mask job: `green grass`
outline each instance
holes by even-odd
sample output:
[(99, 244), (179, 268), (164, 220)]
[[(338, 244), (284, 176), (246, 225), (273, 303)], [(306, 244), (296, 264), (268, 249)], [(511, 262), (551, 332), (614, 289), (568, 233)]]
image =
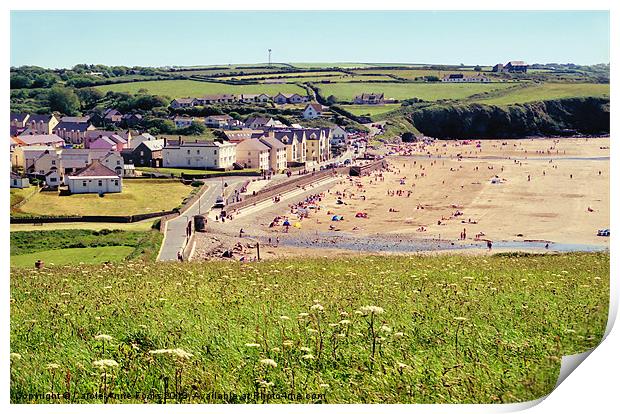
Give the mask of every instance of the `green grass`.
[(212, 94), (227, 93), (231, 94), (254, 93), (265, 93), (271, 95), (275, 95), (279, 92), (286, 93), (297, 93), (305, 96), (307, 91), (293, 84), (261, 85), (263, 84), (241, 85), (230, 85), (222, 83), (185, 80), (167, 80), (163, 81), (157, 81), (137, 82), (99, 86), (96, 88), (105, 93), (109, 91), (119, 92), (136, 93), (141, 89), (145, 89), (151, 94), (166, 96), (173, 98), (186, 97), (199, 97), (208, 94)]
[(193, 188), (176, 180), (162, 179), (123, 180), (122, 193), (111, 193), (101, 197), (96, 194), (75, 194), (67, 196), (61, 196), (56, 192), (41, 192), (35, 195), (20, 208), (16, 215), (49, 215), (60, 216), (83, 215), (106, 215), (121, 216), (170, 210), (180, 206), (184, 199), (188, 197)]
[[(474, 76), (479, 73), (472, 70), (443, 70), (421, 69), (387, 69), (368, 68), (364, 69), (356, 70), (353, 72), (360, 74), (373, 74), (394, 75), (400, 78), (411, 80), (421, 77), (428, 76), (435, 76), (440, 79), (447, 74), (454, 74), (459, 73), (468, 76)], [(482, 75), (489, 76), (492, 74), (482, 72)]]
[(363, 68), (373, 66), (372, 64), (363, 63), (345, 62), (331, 62), (333, 63), (325, 62), (301, 62), (297, 63), (291, 63), (291, 65), (297, 68), (327, 68), (336, 67), (345, 69), (358, 68)]
[(195, 169), (171, 168), (163, 168), (141, 167), (137, 167), (135, 170), (144, 172), (157, 173), (169, 175), (173, 175), (175, 177), (181, 177), (182, 174), (206, 174), (216, 176), (223, 174), (229, 174), (232, 172), (245, 173), (254, 172), (258, 172), (258, 169), (245, 169), (233, 171), (214, 171)]
[(510, 90), (505, 94), (497, 93), (494, 97), (477, 99), (475, 101), (479, 103), (494, 105), (505, 105), (538, 101), (575, 97), (609, 97), (610, 84), (574, 83), (543, 83), (522, 88), (518, 88)]
[(36, 186), (32, 186), (25, 188), (21, 189), (17, 188), (10, 188), (10, 207), (12, 208), (19, 203), (36, 192), (37, 188)]
[(132, 247), (124, 246), (106, 246), (102, 247), (80, 248), (69, 248), (61, 250), (46, 250), (38, 252), (11, 256), (11, 267), (25, 268), (34, 267), (34, 263), (38, 260), (42, 260), (45, 265), (66, 265), (89, 264), (97, 264), (107, 262), (121, 262), (134, 250)]
[(387, 104), (383, 105), (342, 105), (341, 107), (349, 112), (359, 116), (365, 115), (372, 116), (386, 113), (401, 107), (401, 104)]
[[(506, 403), (532, 400), (548, 394), (556, 383), (562, 355), (584, 352), (598, 344), (607, 324), (609, 294), (609, 254), (571, 254), (567, 255), (487, 256), (362, 256), (351, 258), (301, 259), (244, 264), (236, 262), (166, 263), (52, 267), (42, 270), (13, 268), (10, 281), (10, 346), (11, 354), (10, 397), (12, 403), (43, 403), (46, 399), (26, 396), (71, 391), (72, 402), (98, 402), (92, 392), (144, 394), (146, 403), (162, 402), (150, 393), (196, 391), (191, 402), (210, 402), (205, 395), (213, 392), (242, 394), (265, 390), (276, 393), (323, 393), (327, 403)], [(93, 366), (93, 362), (106, 359), (119, 363), (104, 370)], [(161, 349), (184, 349), (173, 354), (149, 352)], [(382, 307), (383, 313), (369, 313), (368, 305)], [(261, 359), (273, 359), (275, 367), (261, 363)], [(119, 400), (142, 404), (142, 398)], [(99, 334), (111, 335), (112, 339), (94, 338)], [(298, 401), (316, 402), (316, 396)], [(166, 402), (178, 402), (172, 395)]]
[(333, 94), (340, 101), (352, 102), (355, 96), (364, 93), (384, 93), (387, 99), (396, 99), (400, 100), (413, 98), (417, 98), (428, 101), (433, 101), (441, 99), (462, 99), (478, 93), (487, 92), (508, 87), (510, 84), (497, 83), (483, 84), (456, 84), (434, 83), (389, 83), (343, 83), (323, 84), (319, 85), (322, 97), (327, 97)]
[(144, 231), (151, 229), (154, 223), (159, 218), (153, 218), (155, 219), (144, 220), (132, 223), (115, 223), (93, 222), (42, 223), (42, 225), (24, 224), (17, 224), (13, 223), (9, 226), (11, 232), (21, 231), (28, 232), (44, 230), (100, 230), (106, 229), (113, 230)]

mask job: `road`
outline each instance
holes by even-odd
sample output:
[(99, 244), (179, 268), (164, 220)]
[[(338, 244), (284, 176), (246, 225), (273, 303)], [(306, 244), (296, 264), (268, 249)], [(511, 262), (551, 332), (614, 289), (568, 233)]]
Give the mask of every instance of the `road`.
[(175, 218), (168, 221), (166, 225), (166, 231), (158, 259), (160, 261), (164, 261), (177, 260), (178, 253), (183, 247), (187, 223), (192, 219), (194, 215), (208, 213), (216, 202), (216, 198), (221, 195), (222, 189), (222, 183), (226, 183), (229, 187), (234, 186), (248, 179), (248, 177), (236, 177), (213, 178), (203, 180), (208, 187), (201, 197), (199, 201), (194, 202), (184, 213)]

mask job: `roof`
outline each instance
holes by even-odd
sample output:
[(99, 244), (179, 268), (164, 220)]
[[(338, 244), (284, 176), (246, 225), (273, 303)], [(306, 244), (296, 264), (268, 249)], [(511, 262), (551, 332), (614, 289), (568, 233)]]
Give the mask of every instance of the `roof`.
[(115, 142), (109, 137), (104, 136), (98, 138), (94, 141), (91, 143), (91, 147), (94, 143), (103, 141), (104, 142), (111, 146), (116, 146), (116, 142)]
[(37, 135), (21, 135), (15, 140), (22, 143), (26, 145), (49, 145), (53, 143), (60, 143), (64, 144), (64, 140), (58, 136), (54, 134), (46, 135), (41, 134)]
[(506, 65), (517, 66), (529, 66), (523, 61), (511, 61), (506, 64)]
[(305, 109), (309, 109), (307, 108), (309, 107), (313, 108), (316, 112), (322, 112), (323, 108), (321, 104), (317, 103), (308, 103)]
[(182, 103), (191, 103), (196, 99), (194, 98), (177, 98), (173, 100), (173, 102)]
[(76, 117), (66, 116), (61, 118), (61, 122), (81, 123), (85, 123), (89, 122), (90, 118), (90, 116)]
[(260, 138), (260, 141), (264, 144), (273, 149), (285, 149), (287, 145), (285, 145), (277, 139), (273, 137), (269, 136), (265, 137)]
[(69, 176), (69, 178), (76, 177), (113, 177), (118, 178), (119, 176), (113, 171), (99, 162), (98, 160), (95, 160), (87, 166), (79, 170), (73, 174)]
[(384, 93), (362, 93), (362, 94), (355, 97), (357, 99), (359, 98), (364, 99), (368, 99), (372, 97), (376, 99), (381, 99), (384, 97)]
[(18, 122), (24, 122), (29, 115), (28, 113), (11, 113), (10, 116), (10, 120), (11, 122), (15, 120)]
[(41, 122), (48, 123), (54, 116), (50, 114), (31, 114), (28, 119), (28, 123), (33, 122), (33, 121), (38, 123)]
[(118, 110), (114, 109), (107, 109), (104, 113), (104, 118), (110, 118), (114, 116), (122, 116), (122, 115)]
[(234, 119), (229, 115), (210, 115), (212, 116), (207, 116), (207, 119), (224, 120), (229, 120)]
[(237, 149), (244, 151), (269, 151), (270, 148), (259, 140), (260, 139), (251, 138), (250, 139), (246, 139), (242, 141), (237, 144)]
[(65, 121), (61, 121), (60, 123), (56, 125), (53, 129), (53, 131), (61, 130), (76, 131), (84, 132), (88, 130), (88, 128), (92, 125), (88, 122), (79, 122)]
[(217, 141), (197, 140), (190, 141), (186, 140), (182, 140), (180, 143), (178, 140), (167, 140), (166, 144), (164, 148), (170, 148), (175, 149), (173, 148), (188, 147), (220, 147), (224, 145), (235, 145), (229, 143), (223, 144)]
[(255, 124), (264, 125), (268, 123), (272, 118), (262, 117), (249, 117), (245, 122), (246, 125), (254, 123)]
[(146, 140), (141, 143), (138, 147), (142, 145), (146, 146), (150, 151), (159, 151), (163, 149), (165, 145), (165, 140), (163, 139), (156, 139), (152, 140)]

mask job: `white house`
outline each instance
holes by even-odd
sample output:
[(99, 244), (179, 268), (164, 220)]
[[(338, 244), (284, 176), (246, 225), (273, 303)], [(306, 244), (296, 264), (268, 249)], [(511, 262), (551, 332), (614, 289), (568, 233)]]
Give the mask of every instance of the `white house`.
[(261, 171), (269, 171), (269, 156), (270, 148), (258, 139), (247, 139), (240, 142), (236, 145), (236, 162), (244, 166), (244, 168), (257, 169)]
[(345, 129), (340, 126), (337, 125), (331, 129), (331, 145), (337, 146), (346, 145), (348, 142), (348, 135), (349, 135)]
[(162, 149), (163, 167), (174, 168), (216, 169), (231, 169), (236, 161), (236, 155), (235, 144), (227, 142), (223, 143), (215, 141), (206, 141), (202, 140), (188, 141), (181, 140), (177, 141), (168, 140), (165, 147)]
[(25, 188), (30, 186), (29, 181), (30, 180), (26, 177), (21, 177), (20, 175), (16, 174), (12, 171), (10, 174), (10, 187), (13, 188)]
[(302, 117), (305, 119), (314, 119), (320, 117), (322, 113), (323, 109), (322, 105), (321, 105), (317, 103), (308, 103), (302, 113)]
[(121, 177), (107, 167), (101, 164), (97, 159), (90, 164), (72, 175), (68, 176), (67, 182), (69, 189), (72, 194), (85, 193), (94, 193), (101, 194), (122, 192), (122, 181)]
[(194, 122), (194, 118), (192, 117), (175, 117), (173, 120), (174, 123), (176, 128), (185, 128), (191, 126), (192, 122)]

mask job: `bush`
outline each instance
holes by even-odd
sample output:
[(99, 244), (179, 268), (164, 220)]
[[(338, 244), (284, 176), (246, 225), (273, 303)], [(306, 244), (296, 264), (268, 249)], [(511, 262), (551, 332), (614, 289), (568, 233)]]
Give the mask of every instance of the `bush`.
[(192, 187), (199, 187), (205, 184), (203, 183), (205, 182), (199, 181), (192, 181), (191, 184)]

